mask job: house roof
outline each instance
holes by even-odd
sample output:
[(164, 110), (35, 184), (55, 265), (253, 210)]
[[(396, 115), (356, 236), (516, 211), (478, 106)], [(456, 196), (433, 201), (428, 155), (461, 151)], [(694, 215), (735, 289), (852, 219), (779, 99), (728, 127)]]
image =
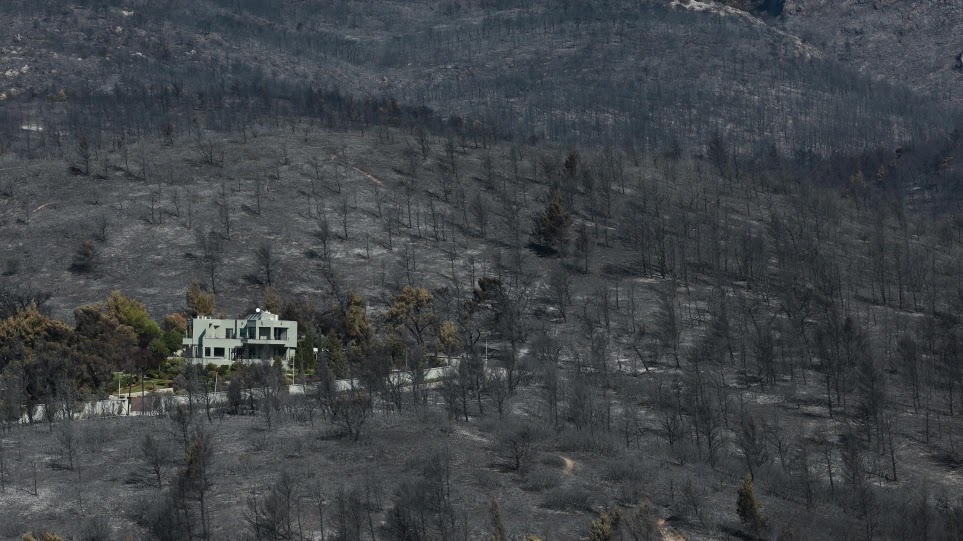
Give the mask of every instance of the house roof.
[(258, 309), (254, 314), (251, 314), (246, 317), (246, 320), (255, 320), (276, 321), (279, 319), (277, 315), (265, 310)]

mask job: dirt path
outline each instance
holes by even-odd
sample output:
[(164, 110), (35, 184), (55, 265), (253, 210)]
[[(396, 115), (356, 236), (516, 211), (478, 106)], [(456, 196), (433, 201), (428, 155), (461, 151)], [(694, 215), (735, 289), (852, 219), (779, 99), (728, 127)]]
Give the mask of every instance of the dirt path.
[(564, 473), (571, 475), (573, 474), (576, 465), (576, 461), (568, 457), (561, 455), (558, 456), (563, 460), (565, 465), (563, 469)]
[(379, 178), (357, 166), (351, 165), (352, 169), (360, 173), (365, 176), (372, 181), (381, 186), (385, 185)]
[[(359, 173), (380, 186), (385, 186), (381, 179), (356, 165), (350, 165), (351, 169)], [(336, 153), (329, 156), (329, 161), (334, 162), (343, 158)], [(346, 161), (346, 158), (343, 159), (342, 164)]]

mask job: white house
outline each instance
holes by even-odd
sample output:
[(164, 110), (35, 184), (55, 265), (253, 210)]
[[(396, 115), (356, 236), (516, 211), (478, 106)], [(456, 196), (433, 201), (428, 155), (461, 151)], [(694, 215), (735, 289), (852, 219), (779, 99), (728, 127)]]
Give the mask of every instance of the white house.
[(188, 359), (205, 364), (212, 363), (216, 365), (230, 364), (238, 360), (259, 360), (268, 361), (278, 358), (288, 362), (293, 359), (297, 345), (297, 322), (280, 320), (277, 315), (259, 309), (256, 313), (248, 316), (244, 319), (216, 319), (202, 315), (187, 321), (187, 335), (183, 340), (184, 354)]

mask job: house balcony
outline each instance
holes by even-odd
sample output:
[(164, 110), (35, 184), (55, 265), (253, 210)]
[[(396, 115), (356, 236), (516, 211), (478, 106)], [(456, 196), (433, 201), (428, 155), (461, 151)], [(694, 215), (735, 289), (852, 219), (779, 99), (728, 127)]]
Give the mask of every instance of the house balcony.
[(283, 339), (265, 338), (240, 338), (240, 343), (247, 345), (274, 345), (285, 346), (288, 344), (288, 340)]

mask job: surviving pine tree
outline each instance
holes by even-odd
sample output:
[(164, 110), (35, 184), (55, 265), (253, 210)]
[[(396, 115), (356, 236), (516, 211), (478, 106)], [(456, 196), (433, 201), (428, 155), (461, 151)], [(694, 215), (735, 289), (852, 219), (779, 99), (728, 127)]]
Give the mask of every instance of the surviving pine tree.
[(573, 222), (571, 214), (565, 207), (560, 191), (556, 190), (544, 210), (534, 217), (533, 244), (548, 254), (564, 253), (568, 244), (569, 230)]

